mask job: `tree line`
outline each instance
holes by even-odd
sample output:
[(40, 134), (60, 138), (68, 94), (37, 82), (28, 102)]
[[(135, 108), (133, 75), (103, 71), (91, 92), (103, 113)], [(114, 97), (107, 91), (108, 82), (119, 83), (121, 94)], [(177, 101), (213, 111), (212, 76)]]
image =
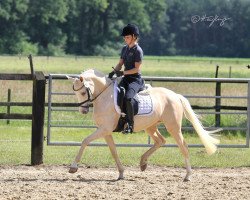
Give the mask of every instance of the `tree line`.
[(139, 42), (143, 49), (146, 55), (184, 55), (226, 57), (250, 57), (250, 1), (246, 0), (0, 0), (0, 54), (27, 54), (31, 53), (37, 55), (63, 55), (67, 54), (82, 55), (98, 55), (107, 56), (118, 55), (124, 41), (120, 35), (123, 26), (129, 23), (133, 23), (139, 26), (141, 35)]

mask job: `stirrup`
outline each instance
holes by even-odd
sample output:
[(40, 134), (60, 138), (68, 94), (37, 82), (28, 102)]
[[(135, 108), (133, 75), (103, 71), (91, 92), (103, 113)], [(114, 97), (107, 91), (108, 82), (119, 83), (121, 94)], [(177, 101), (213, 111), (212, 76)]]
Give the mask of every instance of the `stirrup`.
[(122, 132), (124, 134), (134, 133), (133, 132), (133, 126), (127, 123), (126, 126)]

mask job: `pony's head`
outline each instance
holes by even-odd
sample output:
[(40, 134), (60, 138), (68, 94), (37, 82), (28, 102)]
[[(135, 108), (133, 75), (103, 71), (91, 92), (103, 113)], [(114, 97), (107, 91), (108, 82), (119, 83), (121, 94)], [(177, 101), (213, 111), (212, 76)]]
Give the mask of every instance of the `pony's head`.
[(94, 86), (93, 82), (89, 79), (84, 77), (82, 73), (79, 78), (74, 78), (67, 76), (68, 79), (73, 81), (73, 90), (77, 97), (79, 105), (79, 112), (83, 114), (87, 114), (89, 111), (89, 107), (91, 102), (92, 96), (92, 91), (94, 90)]
[(73, 80), (73, 89), (77, 97), (79, 105), (79, 112), (83, 114), (85, 114), (89, 112), (89, 107), (91, 102), (95, 100), (105, 89), (105, 87), (108, 83), (109, 85), (113, 82), (110, 79), (105, 76), (105, 74), (94, 69), (90, 69), (83, 72), (82, 73), (79, 77), (80, 78), (74, 78), (67, 76), (68, 80)]

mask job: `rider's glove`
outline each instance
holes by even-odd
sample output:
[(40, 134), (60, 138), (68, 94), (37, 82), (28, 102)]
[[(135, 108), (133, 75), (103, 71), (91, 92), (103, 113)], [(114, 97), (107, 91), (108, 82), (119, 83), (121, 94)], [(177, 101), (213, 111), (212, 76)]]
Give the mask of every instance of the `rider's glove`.
[(112, 79), (113, 75), (114, 77), (115, 72), (113, 71), (108, 74), (108, 78)]

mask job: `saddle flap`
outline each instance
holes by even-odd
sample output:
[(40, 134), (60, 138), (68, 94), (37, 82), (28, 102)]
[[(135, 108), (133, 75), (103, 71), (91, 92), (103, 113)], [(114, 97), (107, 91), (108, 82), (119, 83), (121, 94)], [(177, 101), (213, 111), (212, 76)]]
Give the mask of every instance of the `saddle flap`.
[[(151, 97), (148, 91), (148, 89), (152, 87), (151, 85), (147, 84), (145, 84), (145, 89), (136, 94), (134, 98), (135, 100), (136, 105), (134, 105), (135, 113), (135, 115), (146, 115), (151, 114), (151, 113), (153, 110), (153, 105)], [(114, 98), (115, 108), (118, 113), (122, 115), (120, 105), (121, 107), (122, 103), (125, 93), (125, 89), (123, 88), (119, 88), (117, 82), (115, 82), (114, 87)]]
[(138, 113), (136, 114), (141, 115), (151, 114), (153, 110), (153, 105), (151, 97), (149, 93), (147, 92), (141, 92), (137, 94), (134, 98), (138, 103)]

